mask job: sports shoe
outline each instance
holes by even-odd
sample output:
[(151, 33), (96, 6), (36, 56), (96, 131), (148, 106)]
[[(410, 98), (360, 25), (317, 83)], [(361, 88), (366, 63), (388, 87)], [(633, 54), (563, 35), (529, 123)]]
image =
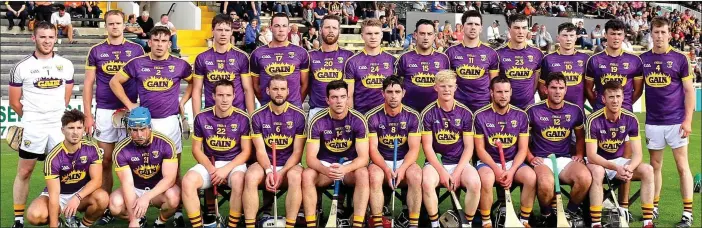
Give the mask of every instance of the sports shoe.
[(538, 227), (555, 227), (557, 223), (555, 214), (553, 213), (549, 214), (551, 215), (545, 216), (532, 216), (533, 220), (532, 218), (533, 221), (529, 221), (533, 224)]
[(592, 225), (592, 228), (600, 228), (604, 227), (600, 224), (595, 224), (597, 225)]
[(177, 218), (173, 218), (175, 219), (173, 221), (174, 227), (185, 227), (186, 225), (185, 226), (184, 216), (181, 216)]
[(204, 224), (203, 227), (206, 228), (217, 228), (217, 222), (211, 222), (213, 223)]
[(13, 225), (12, 228), (24, 228), (24, 224), (20, 221), (19, 220), (15, 220)]
[(625, 215), (625, 220), (626, 218), (627, 223), (631, 223), (633, 221), (633, 217), (631, 213), (628, 209), (625, 209), (621, 207), (618, 208), (620, 215)]
[(63, 226), (66, 227), (79, 227), (80, 225), (80, 220), (76, 217), (78, 216), (71, 216), (73, 217), (66, 218), (63, 222)]
[(676, 228), (688, 228), (692, 226), (693, 219), (691, 218), (693, 217), (682, 216), (681, 220), (680, 222), (676, 224)]
[(565, 215), (568, 221), (570, 221), (572, 227), (584, 227), (584, 224), (582, 216), (582, 212), (579, 208), (577, 211), (573, 211), (566, 209), (565, 211)]
[(483, 227), (481, 228), (492, 228), (493, 227), (492, 224), (486, 224), (481, 226)]
[(160, 224), (158, 224), (154, 223), (153, 228), (164, 228), (166, 227), (166, 223)]
[(148, 222), (146, 216), (145, 216), (141, 218), (140, 217), (139, 226), (140, 224), (140, 228), (146, 228), (148, 224)]
[(651, 223), (641, 226), (644, 228), (654, 228), (656, 227), (654, 223), (653, 222), (649, 222)]
[(111, 214), (109, 209), (107, 209), (104, 214), (102, 218), (98, 219), (95, 223), (95, 225), (102, 226), (106, 225), (110, 223), (114, 220), (114, 218)]
[(659, 216), (659, 214), (658, 207), (654, 207), (653, 212), (653, 219), (656, 220)]

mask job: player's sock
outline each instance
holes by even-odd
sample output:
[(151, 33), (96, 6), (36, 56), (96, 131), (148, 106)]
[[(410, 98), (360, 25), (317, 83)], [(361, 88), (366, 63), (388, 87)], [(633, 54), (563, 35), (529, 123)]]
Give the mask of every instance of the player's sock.
[(420, 214), (418, 213), (409, 213), (409, 226), (412, 227), (418, 227), (419, 222), (419, 218)]
[(472, 222), (474, 218), (474, 214), (468, 215), (470, 214), (465, 213), (464, 215), (466, 219), (469, 222), (469, 226), (472, 226)]
[(650, 204), (650, 203), (648, 204), (642, 204), (641, 206), (643, 217), (644, 223), (647, 221), (651, 221), (653, 218), (653, 210), (654, 204)]
[(628, 199), (625, 201), (623, 201), (619, 202), (619, 204), (620, 208), (624, 209), (628, 211), (629, 205)]
[(379, 214), (371, 215), (372, 222), (371, 226), (377, 228), (383, 228), (382, 215), (382, 213)]
[(15, 221), (19, 221), (23, 224), (24, 220), (25, 204), (15, 204), (13, 205), (14, 209)]
[(483, 226), (490, 225), (491, 225), (490, 215), (491, 211), (489, 210), (480, 210), (481, 217), (482, 223)]
[(580, 206), (579, 204), (576, 204), (571, 201), (569, 201), (569, 203), (567, 205), (567, 210), (572, 211), (570, 212), (574, 212), (578, 211), (578, 210)]
[(286, 226), (284, 227), (289, 228), (294, 228), (296, 221), (295, 219), (287, 219), (286, 217)]
[(689, 218), (692, 218), (693, 206), (693, 199), (691, 198), (689, 199), (683, 199), (683, 207), (684, 205), (683, 215)]
[(188, 214), (188, 217), (191, 224), (193, 228), (200, 228), (203, 226), (203, 222), (202, 217), (199, 210), (198, 211)]
[(160, 225), (165, 224), (168, 219), (169, 218), (164, 218), (164, 216), (160, 213), (159, 212), (159, 217), (156, 219), (155, 224)]
[(654, 208), (658, 208), (659, 207), (660, 195), (656, 195), (655, 197), (654, 195), (654, 203), (653, 201)]
[(307, 227), (316, 227), (317, 216), (315, 215), (311, 215), (309, 216), (305, 216), (305, 220), (306, 220)]
[(354, 215), (353, 218), (353, 227), (363, 227), (364, 223), (364, 216), (360, 216)]
[(552, 205), (547, 205), (545, 206), (540, 206), (540, 209), (541, 215), (547, 217), (545, 216), (550, 216), (553, 210)]
[(256, 220), (254, 219), (245, 219), (245, 227), (248, 228), (255, 228), (256, 222)]
[(81, 227), (91, 227), (93, 225), (94, 221), (90, 221), (85, 217), (83, 217), (81, 221)]
[(599, 225), (601, 224), (601, 220), (602, 206), (600, 205), (596, 205), (598, 206), (590, 206), (590, 214), (592, 222), (592, 225), (595, 226), (596, 224)]
[(554, 197), (552, 201), (551, 202), (551, 210), (550, 212), (558, 210), (557, 209), (557, 201), (555, 197)]
[(521, 206), (520, 211), (521, 209), (520, 218), (520, 222), (524, 223), (527, 222), (528, 222), (530, 215), (532, 211), (532, 208), (530, 207)]
[(439, 227), (439, 218), (438, 211), (436, 214), (432, 215), (429, 216), (430, 222), (432, 228), (436, 228)]
[(242, 213), (238, 212), (231, 211), (229, 216), (228, 219), (228, 226), (232, 228), (235, 228), (239, 222), (241, 218), (241, 214)]

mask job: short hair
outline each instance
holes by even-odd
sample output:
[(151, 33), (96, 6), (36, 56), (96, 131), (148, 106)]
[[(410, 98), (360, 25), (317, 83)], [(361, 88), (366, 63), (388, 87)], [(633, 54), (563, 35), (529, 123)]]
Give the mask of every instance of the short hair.
[(152, 28), (149, 33), (151, 37), (156, 37), (160, 35), (165, 35), (169, 37), (172, 35), (170, 29), (164, 26), (156, 26)]
[(508, 26), (511, 27), (511, 25), (515, 22), (525, 21), (528, 22), (528, 19), (526, 15), (519, 13), (511, 15), (510, 16), (508, 22)]
[(80, 111), (76, 109), (70, 109), (72, 110), (65, 111), (61, 118), (62, 127), (64, 127), (71, 123), (80, 121), (78, 122), (84, 123), (85, 119), (85, 115)]
[(379, 20), (385, 19), (387, 17), (383, 15), (379, 17)]
[(455, 81), (457, 80), (457, 76), (454, 70), (442, 70), (438, 72), (437, 71), (435, 78), (435, 82), (437, 83), (449, 81)]
[(335, 80), (330, 82), (329, 82), (326, 87), (326, 93), (327, 99), (330, 95), (330, 91), (333, 90), (342, 89), (342, 88), (346, 90), (348, 94), (348, 85), (345, 81), (341, 80)]
[(168, 16), (168, 14), (162, 14), (160, 18), (162, 18), (166, 16)]
[(498, 83), (506, 83), (511, 84), (511, 83), (510, 79), (505, 76), (497, 76), (490, 80), (490, 90), (492, 90), (494, 89), (494, 85)]
[(545, 81), (545, 85), (548, 87), (552, 81), (561, 81), (565, 84), (567, 81), (566, 77), (560, 72), (550, 72), (547, 76)]
[(115, 15), (121, 16), (123, 22), (124, 18), (124, 13), (122, 11), (118, 10), (108, 10), (104, 15), (104, 21), (106, 22), (107, 17)]
[(572, 23), (570, 22), (566, 22), (561, 24), (558, 26), (558, 31), (559, 35), (562, 31), (570, 32), (577, 31), (577, 27)]
[(668, 31), (670, 31), (671, 27), (671, 23), (669, 19), (662, 17), (656, 17), (652, 19), (651, 24), (651, 30), (655, 27), (659, 28), (664, 26), (668, 26)]
[(214, 17), (213, 17), (211, 22), (212, 26), (212, 30), (214, 30), (217, 25), (221, 24), (225, 24), (230, 27), (233, 20), (228, 14), (219, 14)]
[(130, 20), (134, 18), (135, 18), (135, 14), (131, 14), (128, 16), (128, 20)]
[(144, 16), (149, 16), (149, 11), (143, 11), (141, 15)]
[(59, 6), (58, 4), (58, 10), (61, 11), (65, 11), (65, 7), (66, 8), (64, 5), (60, 4)]
[(404, 82), (402, 77), (396, 75), (392, 75), (390, 76), (385, 78), (382, 83), (382, 88), (383, 92), (387, 87), (389, 87), (393, 85), (398, 85), (404, 90)]
[(363, 32), (366, 27), (381, 27), (382, 29), (382, 23), (377, 19), (373, 18), (371, 19), (367, 19), (362, 22), (361, 27), (361, 31)]
[(33, 33), (35, 35), (36, 35), (38, 30), (43, 29), (56, 30), (56, 27), (49, 22), (47, 21), (38, 21), (35, 25), (35, 27)]
[(222, 86), (228, 87), (232, 87), (233, 88), (234, 86), (232, 81), (222, 79), (214, 82), (214, 86), (212, 92), (214, 94), (216, 94), (216, 88)]
[(621, 83), (619, 81), (613, 80), (611, 80), (607, 82), (603, 85), (603, 91), (606, 93), (607, 90), (611, 90), (615, 91), (618, 90), (622, 90), (623, 92), (623, 87)]
[(610, 30), (615, 31), (625, 31), (627, 27), (627, 25), (622, 21), (618, 19), (612, 19), (605, 23), (605, 33)]
[(270, 24), (272, 25), (275, 18), (286, 18), (284, 19), (288, 20), (288, 24), (289, 22), (289, 16), (288, 18), (287, 14), (281, 12), (279, 13), (275, 13), (271, 18)]
[(271, 76), (269, 83), (269, 87), (271, 84), (270, 82), (275, 81), (283, 81), (287, 83), (287, 78), (284, 76), (277, 74), (275, 74)]
[(325, 15), (322, 19), (320, 24), (323, 25), (326, 20), (334, 20), (340, 23), (341, 21), (340, 17), (335, 15), (327, 14), (329, 15)]
[(465, 24), (468, 18), (471, 17), (478, 17), (480, 20), (481, 26), (482, 24), (482, 16), (479, 11), (475, 10), (471, 10), (464, 12), (461, 18), (461, 24)]
[(432, 21), (425, 19), (421, 19), (416, 22), (416, 26), (415, 30), (418, 30), (419, 26), (424, 25), (430, 25), (434, 30), (435, 28), (435, 27)]

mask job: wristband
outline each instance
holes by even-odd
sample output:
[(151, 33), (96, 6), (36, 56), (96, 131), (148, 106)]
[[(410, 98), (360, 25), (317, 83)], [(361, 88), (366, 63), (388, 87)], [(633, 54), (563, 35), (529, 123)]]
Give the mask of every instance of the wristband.
[(77, 199), (78, 197), (79, 201), (82, 201), (84, 199), (79, 195), (81, 194), (76, 193), (75, 195)]
[(267, 175), (273, 172), (274, 171), (270, 168), (266, 168), (268, 169), (265, 169), (265, 174)]

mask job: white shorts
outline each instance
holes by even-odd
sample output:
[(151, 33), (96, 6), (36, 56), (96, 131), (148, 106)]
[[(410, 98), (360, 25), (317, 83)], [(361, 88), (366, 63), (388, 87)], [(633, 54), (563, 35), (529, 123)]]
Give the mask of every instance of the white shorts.
[[(331, 163), (324, 161), (320, 160), (321, 164), (326, 167), (330, 167), (332, 163)], [(347, 165), (351, 163), (352, 161), (353, 160), (349, 160), (345, 161), (342, 165)]]
[(681, 124), (669, 125), (652, 125), (646, 124), (645, 129), (647, 144), (648, 149), (657, 150), (662, 150), (668, 145), (673, 149), (688, 145), (688, 138), (682, 138), (680, 134), (680, 130)]
[(182, 151), (182, 143), (181, 139), (182, 135), (181, 127), (180, 125), (181, 123), (177, 115), (173, 115), (165, 118), (156, 119), (152, 119), (152, 129), (161, 133), (169, 137), (173, 142), (179, 155)]
[[(199, 188), (201, 189), (207, 189), (211, 187), (212, 185), (210, 175), (207, 170), (203, 165), (199, 164), (197, 164), (187, 172), (193, 171), (197, 173), (202, 177), (203, 183), (202, 187)], [(230, 172), (227, 177), (228, 186), (231, 187), (231, 183), (229, 183), (229, 180), (231, 176), (234, 172), (246, 172), (247, 169), (246, 164), (242, 164), (238, 166), (237, 166), (233, 169)], [(232, 161), (215, 161), (215, 164), (214, 164), (216, 168), (220, 168), (226, 165)]]
[[(63, 114), (63, 111), (46, 114), (32, 113), (26, 112), (24, 116), (30, 118), (23, 118), (21, 123), (24, 129), (20, 146), (20, 149), (27, 152), (35, 154), (47, 154), (58, 144), (64, 140), (64, 136), (61, 130), (61, 124), (60, 119)], [(29, 121), (29, 119), (36, 119), (31, 116), (35, 117), (39, 115), (44, 115), (45, 117), (55, 117), (51, 119)]]
[[(449, 165), (443, 165), (443, 167), (448, 173), (453, 174), (458, 164), (453, 164)], [(426, 166), (430, 166), (432, 165), (428, 162), (425, 162), (425, 168)], [(465, 166), (468, 167), (471, 165), (469, 164)], [(438, 173), (438, 170), (437, 171)]]
[(126, 129), (122, 129), (114, 128), (112, 120), (112, 116), (116, 110), (105, 109), (101, 109), (97, 108), (95, 112), (95, 125), (94, 138), (98, 141), (106, 143), (113, 143), (118, 142), (127, 137), (127, 133)]
[[(621, 157), (619, 158), (608, 160), (609, 161), (614, 163), (618, 166), (622, 166), (625, 165), (630, 162), (631, 159)], [(612, 170), (608, 169), (605, 168), (605, 176), (610, 180), (614, 179), (615, 175), (616, 177), (617, 172), (616, 170)], [(586, 160), (587, 162), (587, 158), (585, 158)]]
[[(565, 167), (573, 161), (571, 157), (557, 157), (556, 160), (558, 171), (560, 174), (564, 169)], [(544, 160), (543, 165), (547, 166), (552, 172), (554, 171), (552, 162), (551, 162), (550, 158), (541, 158)]]
[[(479, 169), (484, 166), (485, 167), (490, 168), (487, 164), (483, 163), (479, 160), (478, 159), (476, 166), (476, 170)], [(506, 167), (505, 169), (507, 170), (511, 169), (513, 162), (514, 161), (508, 161), (505, 163)], [(496, 163), (496, 164), (499, 168), (503, 168), (502, 167), (501, 163)], [(520, 167), (521, 168), (522, 166), (526, 166), (526, 163), (522, 163)]]
[[(71, 194), (59, 194), (59, 203), (61, 211), (65, 208), (67, 204), (70, 200), (75, 194), (75, 193)], [(39, 195), (42, 196), (46, 196), (47, 198), (49, 197), (49, 193), (47, 192), (43, 192)], [(76, 193), (80, 191), (81, 190), (77, 191), (76, 192)]]
[(308, 122), (311, 122), (311, 120), (316, 114), (326, 108), (311, 108), (310, 110), (309, 108), (308, 118)]

